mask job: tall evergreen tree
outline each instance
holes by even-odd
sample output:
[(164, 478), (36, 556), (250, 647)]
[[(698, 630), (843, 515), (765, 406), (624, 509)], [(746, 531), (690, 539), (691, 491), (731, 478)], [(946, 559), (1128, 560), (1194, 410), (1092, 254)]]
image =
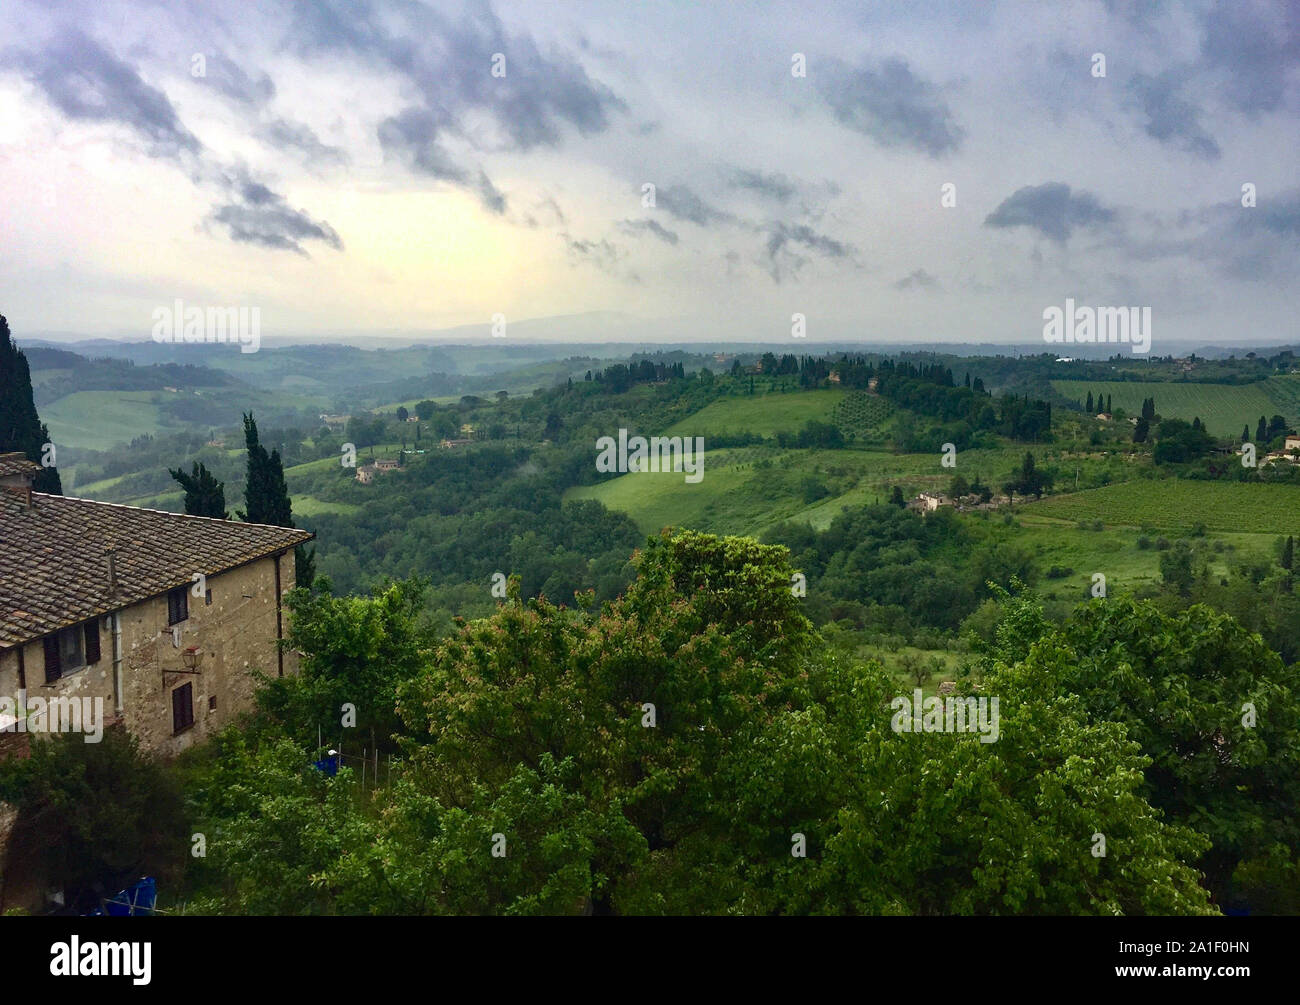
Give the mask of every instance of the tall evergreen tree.
[(1267, 423), (1265, 417), (1261, 415), (1258, 422), (1256, 433), (1256, 443), (1261, 446), (1267, 443), (1269, 439), (1267, 429)]
[[(48, 429), (40, 420), (35, 406), (28, 362), (25, 355), (12, 341), (7, 319), (0, 314), (0, 452), (21, 452), (32, 462), (42, 464), (45, 444), (50, 442)], [(37, 491), (54, 494), (62, 494), (61, 481), (56, 466), (43, 467), (33, 480), (33, 488)]]
[[(254, 416), (250, 413), (243, 416), (247, 453), (247, 471), (245, 489), (246, 510), (237, 512), (238, 517), (243, 521), (291, 528), (295, 526), (292, 518), (291, 503), (278, 450), (267, 451), (260, 443)], [(315, 549), (298, 546), (295, 552), (296, 585), (310, 589), (315, 577)]]
[(1093, 414), (1094, 410), (1094, 399), (1091, 391), (1089, 391), (1086, 398), (1085, 411), (1089, 414)]
[(1294, 540), (1293, 536), (1288, 536), (1285, 543), (1281, 560), (1281, 566), (1289, 571), (1293, 569), (1294, 565)]
[(1107, 394), (1106, 399), (1106, 404), (1105, 411), (1109, 414), (1113, 414), (1112, 403), (1112, 396), (1109, 394)]
[(1249, 425), (1247, 424), (1243, 426), (1243, 432), (1241, 437), (1241, 441), (1243, 444), (1249, 442), (1250, 436), (1249, 429)]
[(1134, 430), (1133, 437), (1133, 443), (1145, 443), (1149, 434), (1150, 423), (1147, 417), (1144, 415), (1139, 418)]
[(194, 462), (191, 473), (187, 474), (181, 469), (169, 469), (170, 474), (185, 490), (185, 513), (189, 515), (225, 519), (229, 519), (229, 514), (225, 508), (224, 483), (217, 481), (201, 462)]

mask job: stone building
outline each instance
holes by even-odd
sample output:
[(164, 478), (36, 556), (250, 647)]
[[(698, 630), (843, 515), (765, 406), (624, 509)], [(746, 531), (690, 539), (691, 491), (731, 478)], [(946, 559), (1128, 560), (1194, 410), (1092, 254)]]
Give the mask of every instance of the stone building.
[[(286, 630), (283, 596), (294, 584), (294, 547), (313, 538), (307, 531), (193, 516), (32, 492), (29, 484), (38, 467), (17, 454), (0, 455), (0, 698), (65, 698), (103, 698), (105, 715), (136, 735), (142, 748), (171, 756), (200, 741), (251, 707), (252, 669), (279, 675), (296, 671), (295, 655), (277, 645)], [(4, 740), (41, 731), (17, 731), (12, 723), (0, 723)]]
[[(142, 748), (170, 757), (201, 741), (252, 708), (253, 670), (280, 676), (297, 672), (296, 655), (279, 647), (286, 629), (283, 595), (295, 585), (294, 548), (315, 536), (300, 530), (198, 517), (32, 492), (32, 477), (40, 469), (20, 454), (0, 454), (0, 757), (22, 757), (50, 731), (81, 731), (90, 741), (96, 729), (124, 728), (136, 736)], [(42, 891), (26, 840), (16, 840), (17, 813), (0, 801), (0, 911), (12, 906), (38, 906)], [(68, 709), (86, 710), (70, 720)]]

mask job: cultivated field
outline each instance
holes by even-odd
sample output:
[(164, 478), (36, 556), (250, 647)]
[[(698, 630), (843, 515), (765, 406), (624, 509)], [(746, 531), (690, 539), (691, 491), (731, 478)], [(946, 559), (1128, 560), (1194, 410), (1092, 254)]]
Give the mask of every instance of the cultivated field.
[(1238, 385), (1155, 382), (1097, 382), (1053, 379), (1052, 386), (1065, 397), (1084, 403), (1088, 394), (1109, 396), (1113, 407), (1134, 415), (1139, 415), (1143, 398), (1154, 397), (1157, 415), (1190, 421), (1198, 416), (1214, 436), (1239, 437), (1243, 426), (1248, 424), (1253, 437), (1259, 417), (1281, 414), (1294, 424), (1300, 414), (1300, 376), (1282, 376), (1251, 384)]
[(1149, 527), (1172, 532), (1187, 532), (1199, 524), (1216, 531), (1300, 535), (1300, 489), (1295, 486), (1165, 479), (1157, 481), (1142, 479), (1086, 491), (1052, 497), (1026, 505), (1027, 513), (1071, 521), (1101, 521), (1105, 526)]

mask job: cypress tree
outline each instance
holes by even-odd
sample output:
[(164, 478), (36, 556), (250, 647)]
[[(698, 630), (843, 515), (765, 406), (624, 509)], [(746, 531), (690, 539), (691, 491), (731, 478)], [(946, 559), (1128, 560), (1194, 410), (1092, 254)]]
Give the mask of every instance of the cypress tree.
[(1094, 410), (1094, 399), (1091, 391), (1089, 391), (1086, 400), (1085, 409), (1088, 414), (1093, 414)]
[(1284, 548), (1281, 560), (1281, 566), (1289, 571), (1293, 569), (1294, 559), (1294, 537), (1288, 536)]
[(1243, 426), (1243, 432), (1241, 436), (1241, 441), (1243, 444), (1248, 442), (1250, 437), (1249, 434), (1249, 428), (1248, 424)]
[(223, 519), (229, 519), (229, 515), (225, 508), (224, 483), (217, 481), (201, 462), (194, 462), (191, 473), (187, 475), (182, 469), (169, 469), (170, 476), (185, 489), (185, 513), (189, 515)]
[[(41, 464), (45, 445), (51, 442), (47, 426), (41, 422), (35, 406), (28, 362), (24, 353), (13, 343), (6, 317), (0, 314), (0, 452), (21, 452), (32, 462)], [(36, 491), (62, 495), (61, 481), (56, 466), (43, 467), (33, 479), (33, 487)]]
[(1267, 443), (1268, 439), (1267, 430), (1267, 425), (1265, 417), (1261, 415), (1257, 426), (1256, 435), (1256, 443), (1262, 446)]
[[(284, 476), (282, 463), (278, 450), (272, 450), (269, 454), (259, 441), (258, 431), (252, 413), (243, 416), (247, 452), (247, 470), (245, 490), (246, 510), (237, 513), (240, 519), (246, 522), (293, 528), (291, 504)], [(295, 551), (296, 586), (310, 589), (315, 577), (315, 548), (308, 549), (300, 545)]]

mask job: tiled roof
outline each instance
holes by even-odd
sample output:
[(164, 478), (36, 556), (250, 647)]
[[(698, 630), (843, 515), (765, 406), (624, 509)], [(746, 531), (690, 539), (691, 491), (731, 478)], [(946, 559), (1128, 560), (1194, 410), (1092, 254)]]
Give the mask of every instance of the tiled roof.
[(0, 453), (0, 478), (20, 474), (33, 475), (41, 471), (40, 466), (29, 460), (20, 452)]
[[(307, 531), (193, 516), (34, 492), (30, 510), (20, 492), (0, 489), (0, 649), (39, 637), (60, 628), (114, 611), (191, 582), (193, 572), (210, 576), (253, 560), (281, 552), (315, 537)], [(116, 592), (110, 592), (107, 549), (116, 548)]]

